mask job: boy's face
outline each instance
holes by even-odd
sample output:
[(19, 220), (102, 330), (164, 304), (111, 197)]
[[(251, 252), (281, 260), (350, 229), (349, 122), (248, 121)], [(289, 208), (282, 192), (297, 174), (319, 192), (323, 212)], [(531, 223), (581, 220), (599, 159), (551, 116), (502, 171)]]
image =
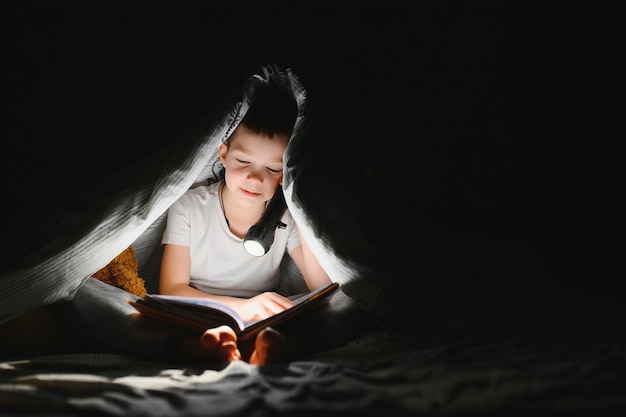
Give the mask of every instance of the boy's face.
[(219, 149), (220, 159), (225, 169), (225, 175), (228, 188), (241, 201), (256, 204), (269, 200), (274, 194), (278, 185), (282, 185), (283, 165), (283, 155), (287, 145), (287, 140), (276, 138), (271, 139), (266, 136), (256, 134), (240, 125), (234, 132), (229, 145), (222, 143)]

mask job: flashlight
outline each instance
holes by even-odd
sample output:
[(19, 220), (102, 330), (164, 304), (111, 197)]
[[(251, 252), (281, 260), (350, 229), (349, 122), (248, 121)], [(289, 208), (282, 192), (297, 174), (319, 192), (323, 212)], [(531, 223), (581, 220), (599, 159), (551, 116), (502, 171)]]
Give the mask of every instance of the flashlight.
[(243, 244), (246, 251), (252, 255), (257, 256), (262, 256), (268, 252), (274, 240), (275, 232), (277, 228), (284, 228), (287, 226), (280, 221), (287, 207), (283, 192), (279, 184), (274, 195), (267, 205), (260, 219), (257, 223), (250, 227), (244, 238)]

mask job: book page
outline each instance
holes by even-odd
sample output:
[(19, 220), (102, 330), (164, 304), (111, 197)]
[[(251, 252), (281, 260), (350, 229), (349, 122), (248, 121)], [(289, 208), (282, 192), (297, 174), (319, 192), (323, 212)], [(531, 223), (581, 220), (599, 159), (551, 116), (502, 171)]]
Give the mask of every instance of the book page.
[(214, 300), (200, 297), (192, 297), (156, 294), (149, 294), (148, 296), (154, 299), (166, 300), (170, 302), (174, 305), (179, 305), (185, 307), (185, 306), (194, 305), (221, 311), (227, 314), (236, 320), (240, 328), (244, 328), (245, 324), (236, 311), (227, 305)]
[(318, 307), (328, 300), (333, 293), (339, 288), (339, 284), (332, 282), (309, 293), (296, 297), (292, 307), (274, 315), (262, 320), (251, 321), (244, 323), (238, 314), (230, 307), (214, 300), (198, 297), (194, 297), (148, 294), (142, 298), (135, 301), (128, 300), (141, 314), (199, 332), (224, 324), (230, 326), (237, 334), (239, 340), (246, 340), (254, 336), (265, 327), (279, 324), (288, 320), (306, 310)]

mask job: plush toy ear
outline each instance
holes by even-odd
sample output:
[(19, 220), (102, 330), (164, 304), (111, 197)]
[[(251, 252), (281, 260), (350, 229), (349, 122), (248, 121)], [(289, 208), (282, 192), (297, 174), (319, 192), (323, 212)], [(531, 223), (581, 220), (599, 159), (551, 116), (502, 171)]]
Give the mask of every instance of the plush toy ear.
[(110, 285), (112, 285), (138, 296), (142, 296), (146, 294), (145, 282), (138, 274), (138, 263), (136, 253), (133, 247), (130, 246), (112, 260), (104, 267), (91, 276)]

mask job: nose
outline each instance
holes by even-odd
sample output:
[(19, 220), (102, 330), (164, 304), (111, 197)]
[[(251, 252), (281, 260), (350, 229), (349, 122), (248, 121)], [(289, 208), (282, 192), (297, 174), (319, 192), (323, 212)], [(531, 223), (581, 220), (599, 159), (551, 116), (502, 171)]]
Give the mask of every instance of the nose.
[(264, 181), (264, 169), (258, 168), (253, 168), (251, 167), (248, 172), (247, 175), (247, 180), (254, 182), (263, 183)]

